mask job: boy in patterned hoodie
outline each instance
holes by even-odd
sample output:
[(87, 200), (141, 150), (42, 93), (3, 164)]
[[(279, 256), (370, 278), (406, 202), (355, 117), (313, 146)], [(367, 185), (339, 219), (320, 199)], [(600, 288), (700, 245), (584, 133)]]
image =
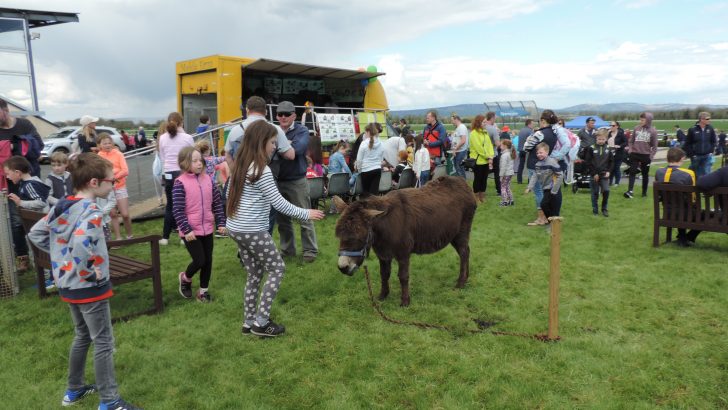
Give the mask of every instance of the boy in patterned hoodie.
[[(114, 180), (112, 164), (95, 153), (80, 154), (72, 166), (71, 174), (76, 194), (59, 200), (46, 217), (40, 220), (29, 232), (28, 238), (37, 246), (50, 254), (52, 263), (52, 272), (62, 300), (68, 303), (75, 328), (75, 336), (70, 349), (69, 361), (68, 386), (62, 401), (63, 406), (74, 404), (86, 396), (99, 390), (101, 402), (98, 409), (137, 409), (120, 398), (115, 379), (113, 358), (114, 342), (109, 302), (109, 298), (113, 295), (109, 274), (108, 253), (103, 231), (102, 214), (95, 202), (97, 197), (106, 197), (113, 188)], [(93, 341), (94, 347), (94, 362), (96, 385), (85, 384), (84, 377), (86, 358), (89, 346)]]

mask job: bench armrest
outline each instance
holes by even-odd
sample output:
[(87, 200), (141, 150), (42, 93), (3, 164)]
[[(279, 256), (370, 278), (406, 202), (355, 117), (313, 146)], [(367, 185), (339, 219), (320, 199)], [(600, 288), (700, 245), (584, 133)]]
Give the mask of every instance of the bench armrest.
[(108, 241), (107, 244), (108, 247), (117, 246), (124, 246), (141, 243), (150, 242), (157, 242), (161, 239), (161, 235), (148, 235), (141, 237), (137, 237), (129, 239), (116, 240)]

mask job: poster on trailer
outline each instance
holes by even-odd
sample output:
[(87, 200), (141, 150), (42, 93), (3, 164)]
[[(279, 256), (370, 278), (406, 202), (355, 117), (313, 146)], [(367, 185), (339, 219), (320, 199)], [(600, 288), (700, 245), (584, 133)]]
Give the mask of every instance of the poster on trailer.
[(321, 137), (322, 142), (333, 141), (338, 141), (344, 139), (348, 141), (352, 140), (356, 138), (353, 116), (350, 114), (329, 114), (317, 113)]

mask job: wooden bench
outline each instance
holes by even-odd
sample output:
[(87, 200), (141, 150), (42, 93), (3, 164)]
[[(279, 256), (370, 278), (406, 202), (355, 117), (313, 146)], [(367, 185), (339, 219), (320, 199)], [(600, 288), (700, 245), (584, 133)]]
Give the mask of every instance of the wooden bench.
[[(123, 246), (147, 242), (150, 243), (151, 263), (142, 262), (130, 257), (109, 253), (109, 268), (112, 285), (119, 285), (130, 282), (146, 279), (151, 279), (154, 293), (154, 307), (148, 310), (123, 316), (118, 318), (114, 318), (114, 321), (123, 320), (136, 316), (144, 314), (161, 313), (163, 308), (160, 261), (159, 250), (159, 235), (150, 235), (142, 237), (117, 241), (109, 241), (106, 246)], [(34, 263), (37, 274), (37, 282), (39, 297), (43, 298), (48, 296), (45, 286), (44, 269), (51, 269), (51, 263), (49, 254), (38, 248), (31, 241), (30, 245), (32, 250)], [(23, 209), (19, 209), (24, 228), (28, 232), (46, 214)]]
[(726, 209), (728, 202), (728, 188), (722, 187), (706, 192), (700, 190), (694, 186), (675, 184), (653, 183), (654, 215), (654, 226), (653, 247), (659, 247), (660, 227), (667, 227), (666, 242), (672, 242), (672, 229), (695, 229), (706, 232), (728, 233), (728, 213)]

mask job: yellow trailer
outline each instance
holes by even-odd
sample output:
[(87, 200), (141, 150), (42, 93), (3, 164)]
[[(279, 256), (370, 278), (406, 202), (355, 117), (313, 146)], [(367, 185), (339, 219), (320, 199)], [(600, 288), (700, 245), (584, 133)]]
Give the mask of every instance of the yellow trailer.
[(351, 70), (308, 65), (273, 60), (214, 55), (176, 63), (178, 111), (185, 117), (185, 130), (195, 130), (201, 114), (209, 115), (212, 124), (220, 124), (240, 118), (243, 114), (241, 107), (250, 96), (257, 95), (264, 98), (269, 104), (269, 119), (274, 120), (274, 108), (278, 102), (286, 100), (294, 102), (300, 120), (306, 102), (313, 103), (315, 114), (350, 114), (363, 124), (375, 119), (383, 123), (388, 107), (384, 91), (377, 78), (385, 73), (376, 72), (375, 68)]

